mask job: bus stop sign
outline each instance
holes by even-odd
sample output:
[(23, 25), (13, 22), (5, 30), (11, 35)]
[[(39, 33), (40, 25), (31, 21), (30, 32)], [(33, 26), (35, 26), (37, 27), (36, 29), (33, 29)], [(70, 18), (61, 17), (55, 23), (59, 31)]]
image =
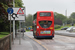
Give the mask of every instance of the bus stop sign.
[(8, 14), (12, 14), (13, 13), (13, 9), (12, 8), (8, 8), (7, 10)]

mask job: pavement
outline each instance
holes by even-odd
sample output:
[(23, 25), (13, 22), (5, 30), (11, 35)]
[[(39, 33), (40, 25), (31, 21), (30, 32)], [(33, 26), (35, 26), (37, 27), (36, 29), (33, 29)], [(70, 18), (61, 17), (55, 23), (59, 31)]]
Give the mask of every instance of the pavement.
[[(20, 39), (19, 38), (19, 34), (12, 43), (12, 50), (33, 50), (33, 48), (29, 41), (25, 39), (26, 38), (22, 36), (22, 33)], [(20, 41), (19, 42), (19, 40), (20, 40)], [(14, 44), (13, 45), (13, 43), (14, 43)]]
[(12, 50), (33, 50), (33, 48), (29, 41), (28, 41), (21, 39), (22, 43), (20, 44), (19, 45), (19, 40), (17, 39), (14, 40), (14, 45), (12, 45)]
[[(12, 43), (11, 48), (11, 50), (45, 50), (45, 48), (44, 48), (32, 39), (25, 35), (25, 33), (27, 33), (26, 31), (23, 35), (23, 33), (20, 34), (22, 36), (19, 36), (19, 33), (17, 35), (15, 39)], [(20, 41), (19, 42), (19, 40), (20, 40)], [(13, 43), (14, 43), (14, 44), (13, 45)]]

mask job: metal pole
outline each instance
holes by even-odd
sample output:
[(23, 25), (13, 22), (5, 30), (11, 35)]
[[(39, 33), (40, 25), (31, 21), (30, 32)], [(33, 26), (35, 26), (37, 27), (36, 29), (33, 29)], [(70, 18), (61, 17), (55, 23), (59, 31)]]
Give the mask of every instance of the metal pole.
[(13, 20), (13, 43), (14, 45), (15, 33), (15, 20)]
[(21, 45), (21, 36), (20, 38), (21, 32), (21, 22), (19, 20), (19, 30), (20, 28), (19, 37), (19, 45)]
[[(15, 18), (13, 21), (13, 43), (14, 45), (15, 33)], [(15, 0), (13, 0), (13, 7), (15, 7)]]
[[(23, 30), (24, 28), (24, 21), (23, 23)], [(24, 37), (24, 30), (23, 32), (23, 39)]]
[(11, 50), (11, 13), (10, 16), (10, 39), (9, 50)]
[[(67, 8), (66, 10), (66, 18), (67, 16)], [(67, 22), (66, 20), (66, 24), (67, 26)]]
[(72, 19), (72, 27), (73, 25), (73, 17)]
[(13, 0), (13, 7), (15, 7), (15, 0)]

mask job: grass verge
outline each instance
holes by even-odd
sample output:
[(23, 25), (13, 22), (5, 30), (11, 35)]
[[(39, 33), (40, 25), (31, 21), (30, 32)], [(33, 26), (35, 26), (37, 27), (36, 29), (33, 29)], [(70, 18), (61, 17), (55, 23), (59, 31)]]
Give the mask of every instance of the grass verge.
[(8, 32), (0, 32), (0, 38), (2, 38), (8, 35), (10, 33)]
[(30, 32), (28, 31), (26, 30), (26, 32)]
[(70, 26), (62, 26), (59, 28), (54, 30), (61, 30), (61, 28), (68, 27), (72, 27)]
[(0, 38), (2, 38), (6, 36), (7, 35), (1, 35), (0, 33)]

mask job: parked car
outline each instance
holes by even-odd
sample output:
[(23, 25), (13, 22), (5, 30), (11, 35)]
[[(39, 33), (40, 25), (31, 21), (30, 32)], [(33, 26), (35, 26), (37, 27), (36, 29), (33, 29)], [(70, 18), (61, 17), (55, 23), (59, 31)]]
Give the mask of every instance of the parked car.
[(74, 26), (70, 27), (67, 29), (65, 30), (71, 32), (73, 31), (73, 27)]
[(33, 29), (29, 30), (32, 31), (33, 31)]
[(69, 28), (70, 27), (65, 27), (60, 30), (65, 30)]

